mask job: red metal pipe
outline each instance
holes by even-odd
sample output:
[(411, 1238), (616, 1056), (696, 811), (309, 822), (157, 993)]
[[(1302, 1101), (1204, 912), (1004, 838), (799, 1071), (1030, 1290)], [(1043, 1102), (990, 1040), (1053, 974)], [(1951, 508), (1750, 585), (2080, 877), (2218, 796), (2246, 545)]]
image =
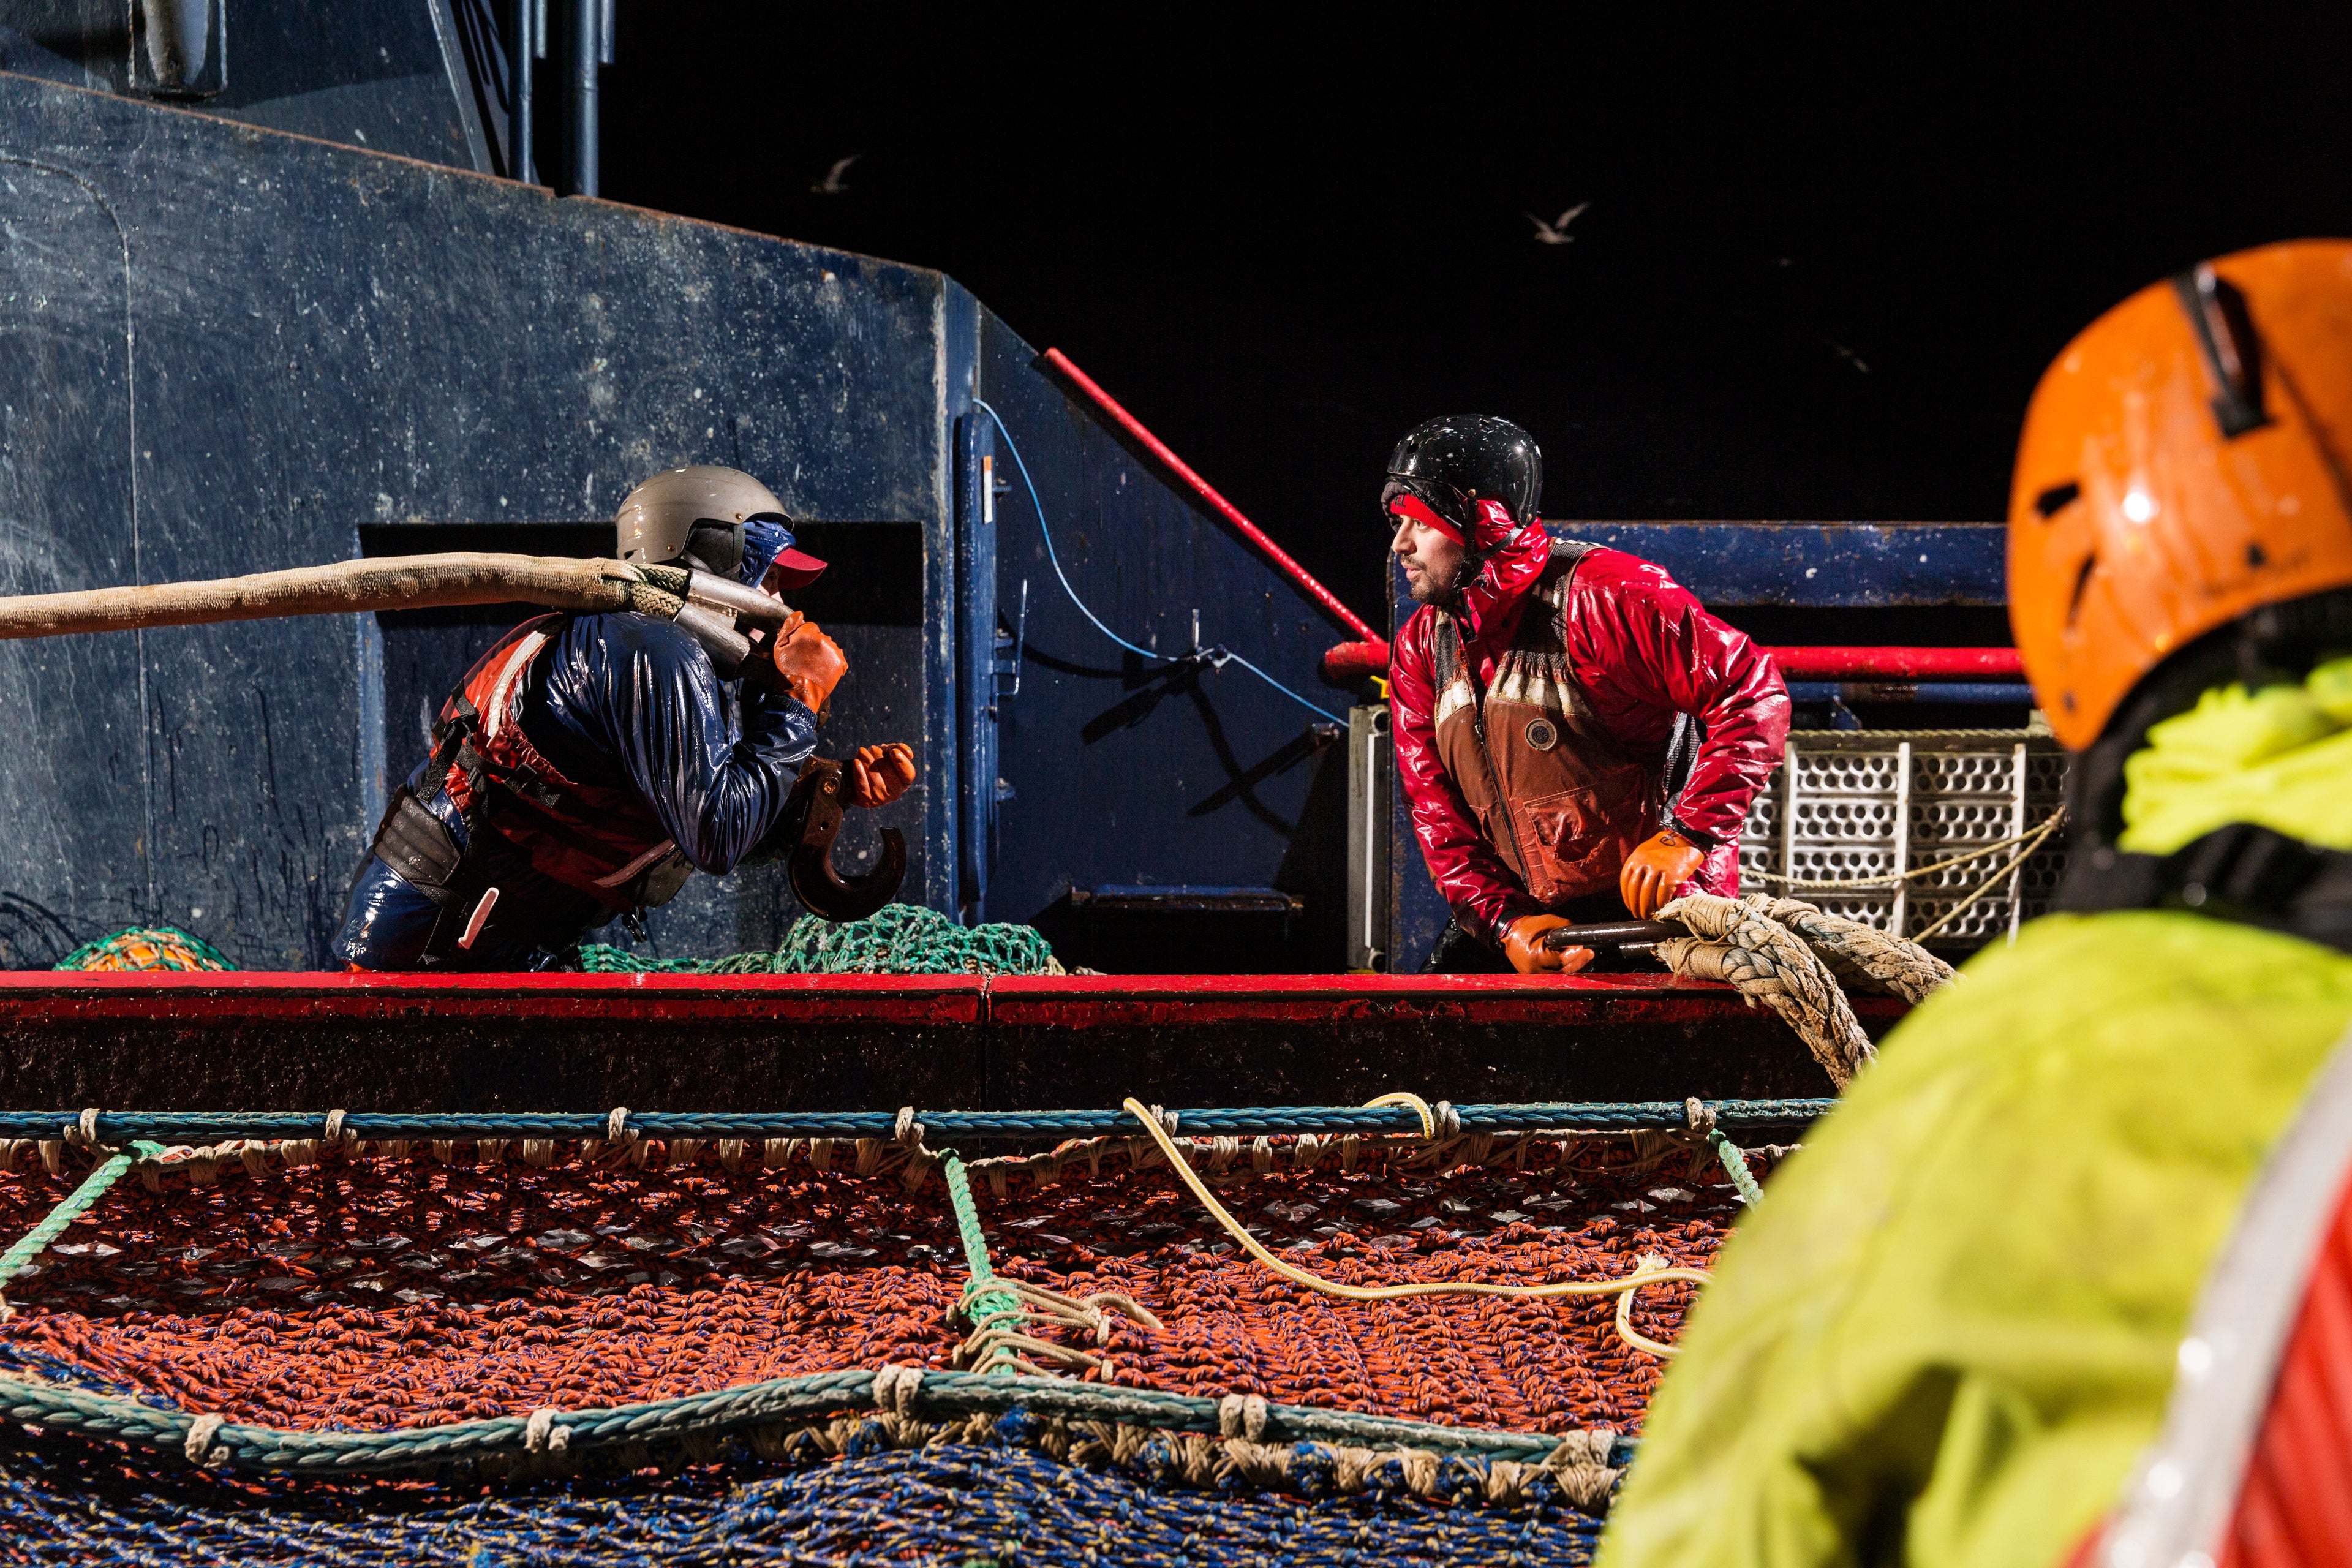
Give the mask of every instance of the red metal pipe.
[(1062, 353), (1050, 347), (1044, 355), (1045, 362), (1072, 383), (1302, 589), (1343, 625), (1364, 639), (1378, 640), (1378, 634), (1233, 505)]
[[(1783, 647), (1767, 648), (1786, 678), (1822, 679), (1908, 679), (2018, 678), (2022, 672), (2015, 649), (1885, 647)], [(1322, 656), (1321, 668), (1324, 679), (1339, 685), (1386, 673), (1391, 648), (1384, 639), (1336, 644)]]
[(1325, 681), (1337, 685), (1346, 685), (1368, 677), (1385, 676), (1391, 659), (1391, 647), (1387, 640), (1375, 638), (1335, 645), (1325, 652), (1320, 660), (1320, 674)]
[(2017, 678), (2023, 673), (2016, 649), (2003, 647), (1765, 647), (1786, 678), (1824, 679), (1909, 679)]
[[(1264, 1021), (1305, 1025), (1335, 1018), (1439, 1018), (1466, 1024), (1528, 1022), (1565, 1024), (1711, 1022), (1741, 1011), (1741, 999), (1728, 984), (1663, 974), (1543, 976), (1297, 975), (969, 976), (442, 973), (419, 974), (234, 972), (0, 972), (0, 1028), (20, 1031), (139, 1021), (170, 1023), (192, 1031), (249, 1025), (315, 1024), (323, 1033), (357, 1023), (426, 1018), (520, 1021), (573, 1029), (602, 1022), (833, 1025), (882, 1023), (967, 1028)], [(1853, 1009), (1864, 1017), (1896, 1016), (1905, 1007), (1894, 999), (1854, 997)]]

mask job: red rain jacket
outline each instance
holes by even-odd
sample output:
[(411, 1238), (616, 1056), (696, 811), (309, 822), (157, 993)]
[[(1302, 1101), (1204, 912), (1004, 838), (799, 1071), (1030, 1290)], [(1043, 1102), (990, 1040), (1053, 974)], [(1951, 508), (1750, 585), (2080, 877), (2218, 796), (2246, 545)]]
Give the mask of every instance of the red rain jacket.
[[(1566, 638), (1571, 668), (1609, 731), (1633, 755), (1660, 754), (1679, 712), (1699, 720), (1705, 739), (1672, 819), (1710, 852), (1698, 876), (1685, 888), (1727, 896), (1738, 894), (1737, 842), (1752, 798), (1781, 760), (1791, 713), (1785, 686), (1771, 658), (1740, 632), (1710, 615), (1660, 567), (1621, 552), (1601, 547), (1582, 557), (1570, 584)], [(1434, 882), (1464, 929), (1496, 942), (1507, 922), (1543, 910), (1491, 847), (1440, 763), (1433, 742), (1434, 679), (1430, 616), (1417, 608), (1397, 636), (1389, 674), (1394, 750), (1412, 822)], [(1529, 522), (1489, 559), (1458, 613), (1465, 657), (1485, 689), (1549, 558), (1551, 541), (1539, 522)]]

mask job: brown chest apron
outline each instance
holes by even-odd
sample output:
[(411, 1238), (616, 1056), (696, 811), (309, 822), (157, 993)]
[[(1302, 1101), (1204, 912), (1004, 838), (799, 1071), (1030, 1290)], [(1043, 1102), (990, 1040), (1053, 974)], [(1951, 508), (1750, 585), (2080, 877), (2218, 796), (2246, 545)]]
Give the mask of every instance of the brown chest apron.
[(1433, 736), (1439, 760), (1480, 824), (1482, 832), (1536, 900), (1555, 908), (1588, 894), (1614, 890), (1622, 863), (1632, 849), (1657, 830), (1665, 806), (1665, 755), (1645, 760), (1630, 754), (1604, 729), (1570, 665), (1565, 647), (1565, 604), (1577, 561), (1588, 546), (1555, 545), (1551, 562), (1530, 592), (1531, 599), (1486, 692), (1479, 693), (1453, 616), (1433, 610), (1437, 700)]

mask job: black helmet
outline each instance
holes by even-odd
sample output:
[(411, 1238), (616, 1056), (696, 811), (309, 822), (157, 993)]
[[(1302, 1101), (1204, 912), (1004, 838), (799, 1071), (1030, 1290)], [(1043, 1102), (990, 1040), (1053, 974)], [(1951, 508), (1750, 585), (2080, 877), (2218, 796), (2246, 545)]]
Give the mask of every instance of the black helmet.
[(1536, 516), (1542, 487), (1541, 450), (1527, 432), (1508, 421), (1490, 416), (1453, 416), (1429, 420), (1407, 434), (1391, 456), (1380, 507), (1385, 518), (1399, 493), (1412, 494), (1461, 530), (1465, 541), (1475, 541), (1476, 518), (1471, 503), (1482, 500), (1498, 500), (1507, 508), (1515, 522), (1525, 523)]

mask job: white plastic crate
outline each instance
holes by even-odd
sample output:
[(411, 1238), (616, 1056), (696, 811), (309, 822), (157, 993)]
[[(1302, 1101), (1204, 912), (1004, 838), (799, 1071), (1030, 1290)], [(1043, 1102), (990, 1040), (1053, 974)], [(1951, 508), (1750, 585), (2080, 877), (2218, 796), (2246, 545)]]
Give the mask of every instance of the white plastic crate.
[[(2066, 755), (2050, 736), (2024, 731), (1799, 731), (1789, 736), (1787, 759), (1752, 805), (1740, 845), (1742, 892), (1780, 892), (1902, 936), (1927, 930), (2015, 858), (2014, 847), (1897, 884), (1856, 889), (1810, 889), (1767, 879), (1791, 875), (1801, 883), (1895, 877), (2033, 832), (2063, 805)], [(2013, 932), (2019, 924), (2045, 911), (2063, 869), (2063, 829), (1927, 940), (1931, 948), (1971, 950)]]

